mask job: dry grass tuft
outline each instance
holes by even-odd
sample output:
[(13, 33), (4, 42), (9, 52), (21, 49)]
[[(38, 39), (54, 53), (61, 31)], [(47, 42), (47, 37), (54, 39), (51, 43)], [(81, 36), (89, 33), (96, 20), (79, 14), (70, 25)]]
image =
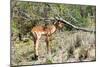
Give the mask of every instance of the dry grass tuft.
[(96, 60), (95, 53), (95, 34), (93, 33), (78, 31), (74, 32), (76, 31), (71, 31), (69, 32), (65, 31), (67, 32), (62, 32), (56, 33), (52, 36), (53, 38), (54, 39), (50, 41), (50, 44), (52, 48), (51, 47), (52, 52), (51, 50), (51, 55), (47, 55), (46, 52), (47, 54), (46, 49), (46, 45), (44, 41), (44, 38), (41, 38), (39, 46), (39, 59), (37, 60), (32, 59), (33, 56), (34, 58), (34, 46), (33, 48), (34, 44), (33, 41), (30, 39), (29, 38), (26, 42), (22, 41), (12, 41), (12, 44), (13, 42), (11, 49), (12, 47), (11, 60), (11, 64), (14, 65), (27, 65), (42, 64), (60, 63), (66, 62), (70, 62), (85, 61), (89, 61)]

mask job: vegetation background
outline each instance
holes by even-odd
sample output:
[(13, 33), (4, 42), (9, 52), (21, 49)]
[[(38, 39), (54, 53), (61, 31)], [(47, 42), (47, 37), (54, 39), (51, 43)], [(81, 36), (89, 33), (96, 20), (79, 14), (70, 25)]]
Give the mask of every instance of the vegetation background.
[(37, 25), (43, 25), (52, 24), (53, 21), (48, 21), (44, 19), (51, 18), (52, 18), (56, 16), (59, 16), (63, 18), (67, 21), (77, 26), (86, 28), (93, 29), (95, 30), (96, 16), (96, 8), (95, 6), (87, 5), (82, 5), (60, 4), (48, 3), (30, 2), (25, 2), (13, 0), (11, 2), (11, 64), (14, 65), (26, 65), (43, 64), (61, 63), (70, 62), (75, 62), (88, 61), (92, 61), (96, 60), (95, 51), (95, 45), (96, 47), (95, 38), (95, 33), (93, 32), (85, 32), (80, 30), (76, 30), (73, 28), (67, 25), (65, 25), (63, 29), (59, 31), (58, 31), (52, 35), (53, 39), (50, 43), (50, 44), (52, 47), (52, 52), (51, 56), (48, 56), (46, 53), (46, 45), (44, 41), (44, 38), (46, 37), (41, 38), (39, 48), (39, 56), (40, 54), (39, 60), (35, 60), (31, 58), (34, 56), (34, 44), (32, 38), (32, 37), (30, 34), (32, 27), (36, 26)]

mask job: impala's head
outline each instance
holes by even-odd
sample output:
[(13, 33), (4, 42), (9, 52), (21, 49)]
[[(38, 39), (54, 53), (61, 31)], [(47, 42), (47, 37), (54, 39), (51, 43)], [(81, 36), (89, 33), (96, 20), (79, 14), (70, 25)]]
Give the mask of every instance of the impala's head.
[(64, 25), (63, 21), (59, 20), (58, 20), (54, 22), (54, 26), (55, 24), (57, 28), (62, 28)]

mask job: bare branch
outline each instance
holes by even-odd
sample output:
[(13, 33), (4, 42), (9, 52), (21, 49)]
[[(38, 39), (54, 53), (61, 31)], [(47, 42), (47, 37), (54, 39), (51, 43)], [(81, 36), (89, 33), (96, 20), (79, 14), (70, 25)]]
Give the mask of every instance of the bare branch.
[(62, 18), (60, 16), (60, 20), (74, 28), (78, 30), (80, 30), (88, 32), (97, 32), (95, 30), (91, 30), (86, 28), (79, 27), (74, 25), (69, 22), (68, 22)]

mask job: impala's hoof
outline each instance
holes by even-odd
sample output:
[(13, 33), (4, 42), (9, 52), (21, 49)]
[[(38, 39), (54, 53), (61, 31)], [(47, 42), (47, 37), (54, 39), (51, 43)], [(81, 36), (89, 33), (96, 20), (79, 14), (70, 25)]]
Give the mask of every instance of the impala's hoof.
[(38, 60), (38, 56), (36, 55), (35, 54), (33, 58), (32, 56), (32, 60)]
[(36, 55), (34, 56), (37, 61), (38, 59), (38, 55)]

